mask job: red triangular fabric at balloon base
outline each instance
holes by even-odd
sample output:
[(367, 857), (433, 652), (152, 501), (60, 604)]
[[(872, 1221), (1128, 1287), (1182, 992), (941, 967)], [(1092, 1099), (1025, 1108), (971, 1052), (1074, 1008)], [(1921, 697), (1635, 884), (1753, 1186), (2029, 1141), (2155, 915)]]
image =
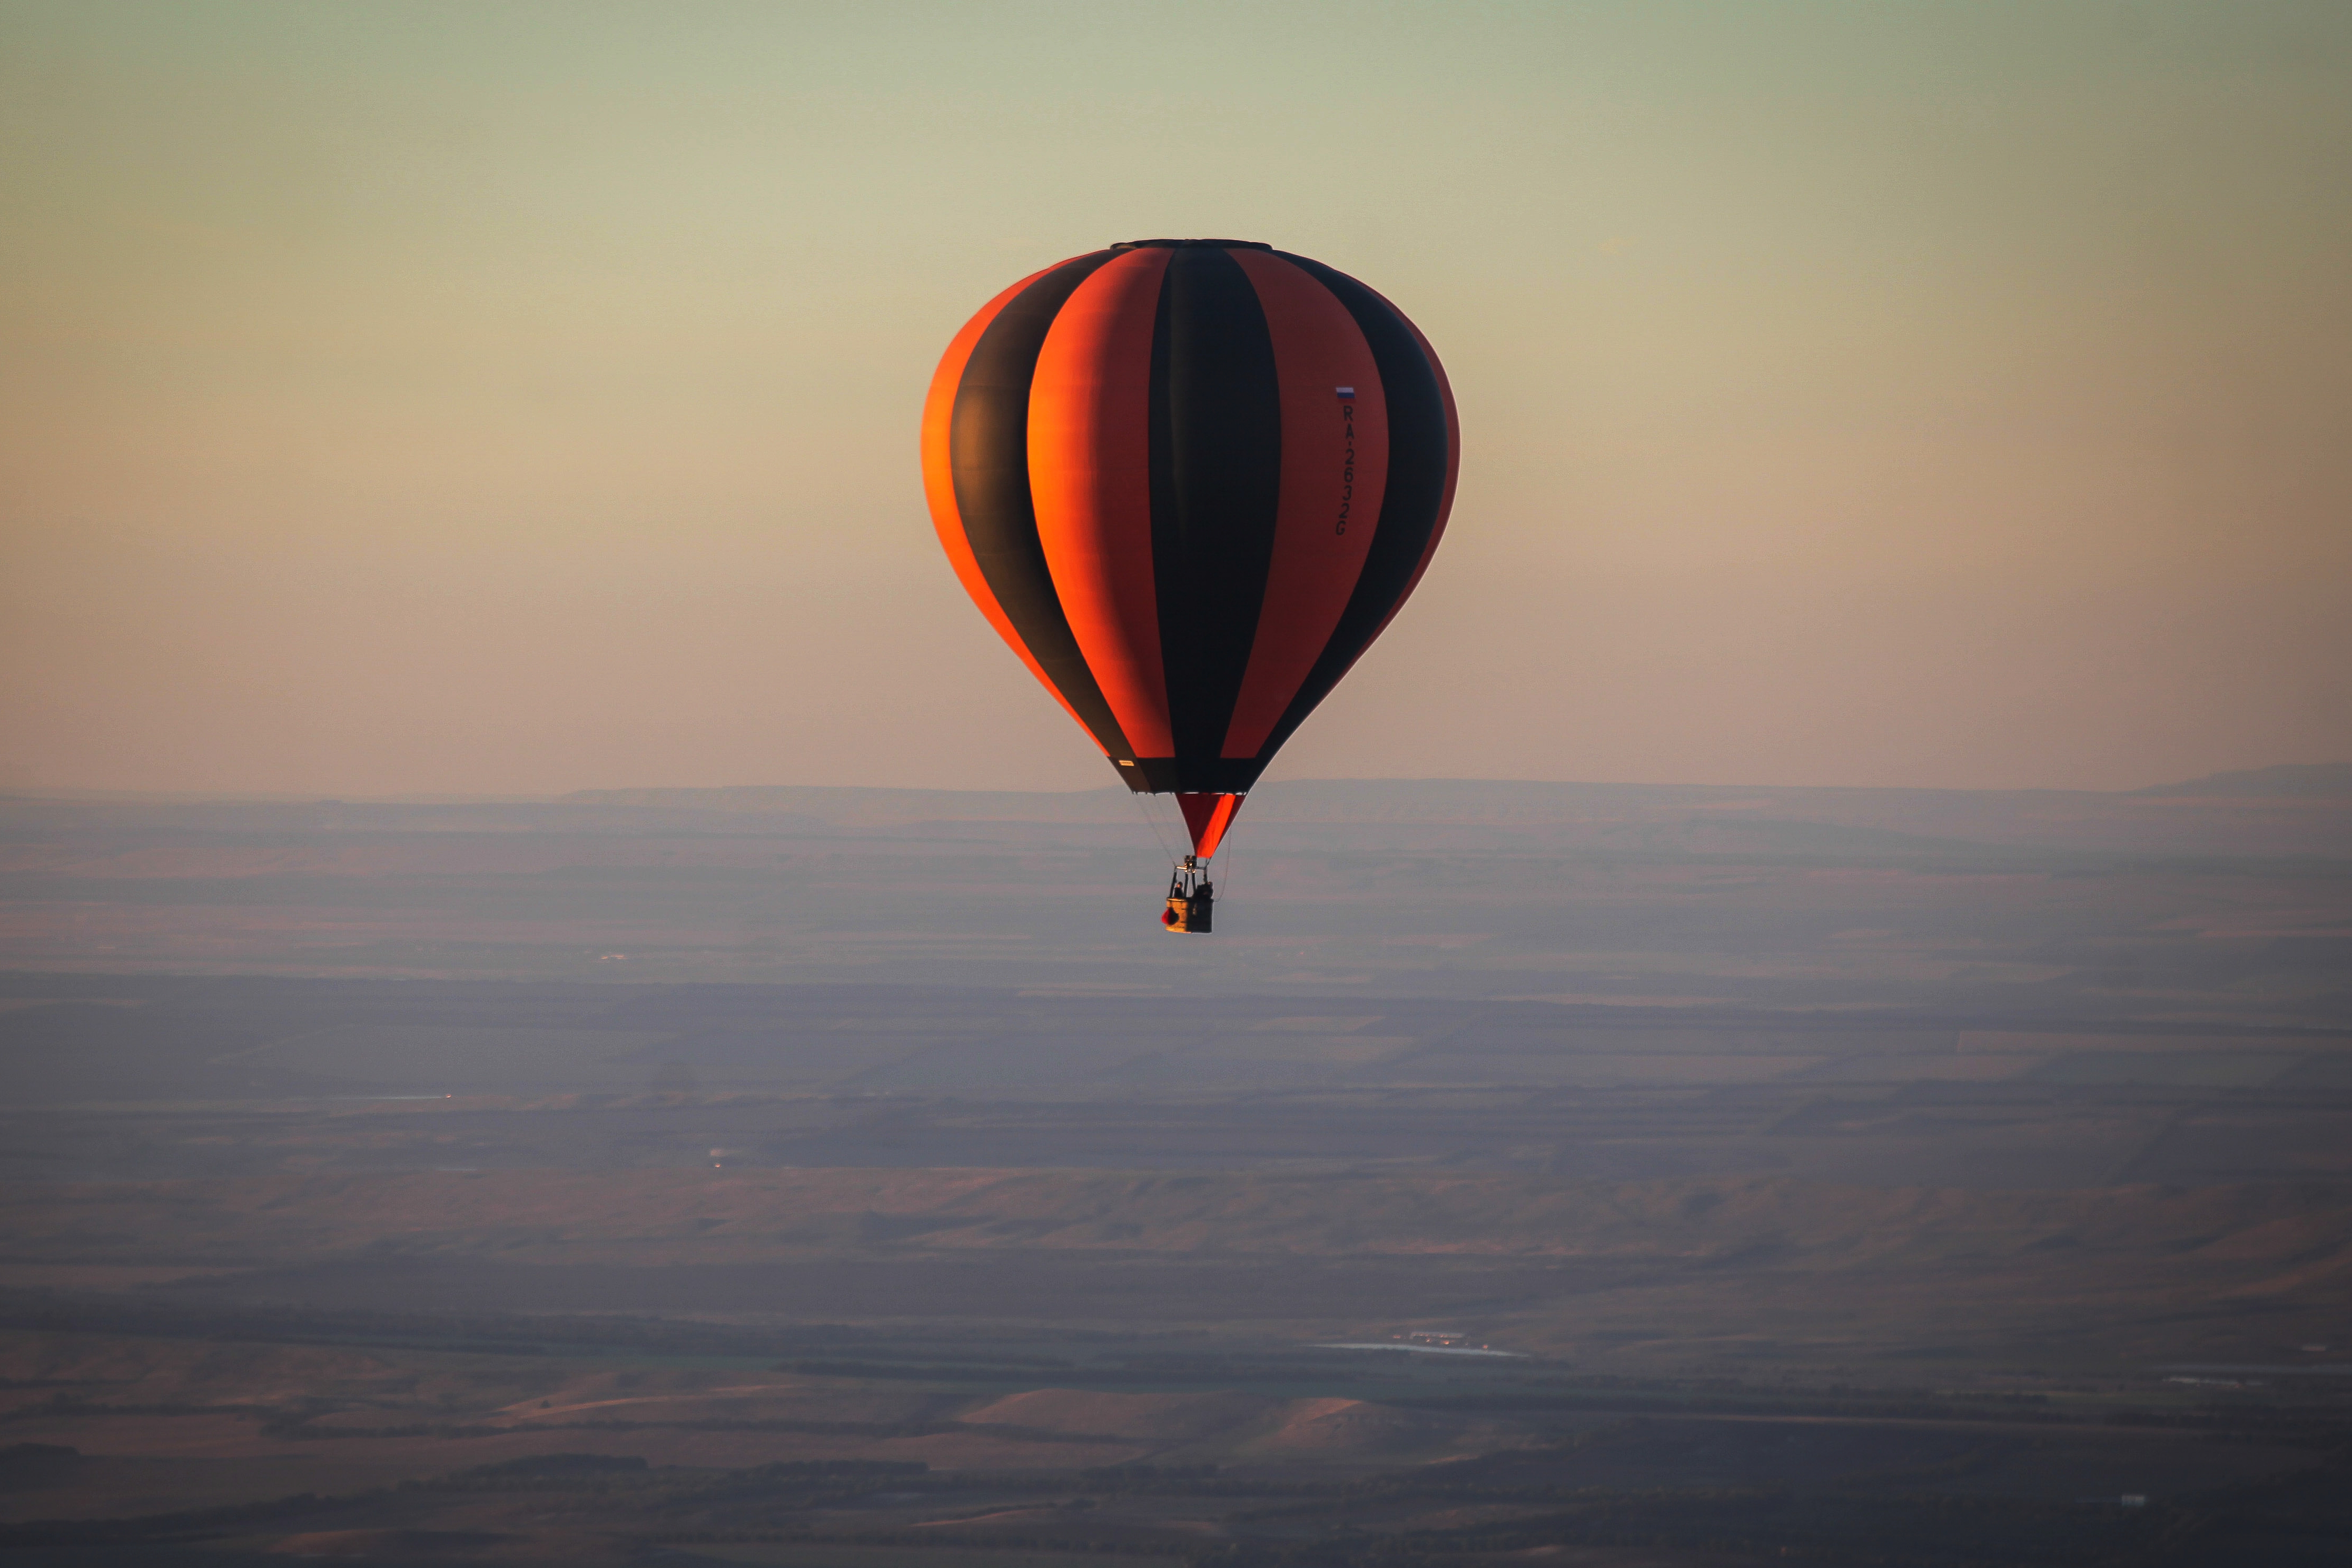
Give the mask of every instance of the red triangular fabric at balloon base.
[(1179, 793), (1175, 796), (1191, 835), (1195, 857), (1205, 861), (1213, 856), (1237, 813), (1244, 797), (1237, 794)]

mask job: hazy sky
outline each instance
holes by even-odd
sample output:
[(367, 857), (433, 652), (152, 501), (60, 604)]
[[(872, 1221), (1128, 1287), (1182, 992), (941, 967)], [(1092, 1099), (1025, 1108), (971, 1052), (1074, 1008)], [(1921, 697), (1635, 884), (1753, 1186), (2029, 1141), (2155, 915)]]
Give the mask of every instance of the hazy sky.
[(919, 496), (915, 426), (935, 359), (967, 315), (1025, 271), (1127, 237), (1207, 234), (1267, 240), (1360, 276), (1414, 316), (1446, 361), (1462, 408), (1464, 475), (1449, 538), (1413, 603), (1277, 762), (1273, 777), (1431, 775), (1714, 782), (2117, 787), (2352, 750), (2352, 5), (2249, 4), (991, 5), (0, 4), (0, 785), (380, 794), (757, 781), (1091, 788), (1111, 771), (970, 607), (939, 551)]

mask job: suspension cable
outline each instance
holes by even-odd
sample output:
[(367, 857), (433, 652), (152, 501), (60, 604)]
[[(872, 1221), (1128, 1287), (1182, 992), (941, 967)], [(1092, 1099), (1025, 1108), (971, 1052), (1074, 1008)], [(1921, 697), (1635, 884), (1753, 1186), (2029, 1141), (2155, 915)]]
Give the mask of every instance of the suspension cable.
[(1160, 822), (1146, 805), (1147, 796), (1142, 792), (1133, 790), (1132, 795), (1139, 813), (1164, 855), (1173, 866), (1182, 858), (1173, 852)]
[(1234, 862), (1232, 857), (1234, 852), (1231, 846), (1235, 840), (1234, 828), (1237, 823), (1238, 805), (1235, 824), (1228, 826), (1225, 836), (1218, 847), (1227, 854), (1227, 862), (1220, 875), (1226, 895), (1230, 894)]

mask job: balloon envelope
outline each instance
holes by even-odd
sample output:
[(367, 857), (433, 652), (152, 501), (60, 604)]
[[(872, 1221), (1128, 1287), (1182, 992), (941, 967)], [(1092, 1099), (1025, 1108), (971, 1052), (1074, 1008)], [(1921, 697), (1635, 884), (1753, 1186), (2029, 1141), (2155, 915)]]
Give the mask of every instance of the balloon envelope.
[(1072, 258), (1019, 281), (984, 307), (952, 340), (932, 382), (921, 434), (926, 494), (943, 545), (965, 588), (1008, 643), (1100, 747), (1133, 790), (1178, 793), (1201, 857), (1214, 852), (1240, 796), (1385, 625), (1417, 583), (1444, 530), (1458, 464), (1458, 428), (1442, 365), (1416, 328), (1381, 296), (1332, 267), (1248, 241), (1148, 239)]

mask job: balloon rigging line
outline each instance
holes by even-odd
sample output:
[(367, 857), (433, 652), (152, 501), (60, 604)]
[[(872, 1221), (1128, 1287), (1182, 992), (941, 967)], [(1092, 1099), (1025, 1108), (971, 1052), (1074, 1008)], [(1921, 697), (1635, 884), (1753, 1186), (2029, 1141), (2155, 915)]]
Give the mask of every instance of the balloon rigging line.
[(1153, 834), (1154, 839), (1172, 865), (1180, 858), (1172, 850), (1161, 827), (1146, 804), (1147, 797), (1139, 792), (1130, 794), (1146, 825)]

